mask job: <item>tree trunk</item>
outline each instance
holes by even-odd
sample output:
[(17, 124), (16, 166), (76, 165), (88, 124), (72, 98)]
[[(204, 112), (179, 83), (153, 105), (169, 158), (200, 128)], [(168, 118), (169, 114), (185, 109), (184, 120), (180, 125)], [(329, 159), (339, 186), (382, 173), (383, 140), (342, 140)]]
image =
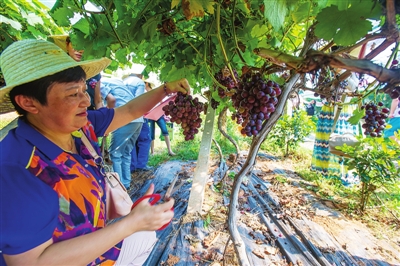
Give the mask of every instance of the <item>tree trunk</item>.
[(256, 157), (261, 144), (283, 113), (285, 105), (293, 88), (300, 76), (300, 74), (294, 74), (289, 80), (283, 90), (275, 111), (267, 122), (257, 136), (254, 137), (251, 145), (247, 159), (239, 172), (236, 176), (234, 182), (230, 198), (228, 225), (229, 229), (236, 253), (237, 253), (240, 265), (245, 266), (250, 265), (248, 258), (247, 258), (245, 246), (241, 238), (237, 228), (238, 220), (237, 213), (238, 215), (238, 198), (240, 187), (244, 177), (251, 169), (255, 162)]

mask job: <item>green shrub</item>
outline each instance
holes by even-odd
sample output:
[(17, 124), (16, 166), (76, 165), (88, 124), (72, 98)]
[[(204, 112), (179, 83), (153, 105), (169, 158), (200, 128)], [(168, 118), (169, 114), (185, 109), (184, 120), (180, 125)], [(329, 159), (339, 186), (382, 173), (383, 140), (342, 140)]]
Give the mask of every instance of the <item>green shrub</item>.
[(310, 133), (315, 131), (316, 127), (315, 123), (312, 120), (306, 113), (305, 111), (295, 111), (292, 116), (284, 115), (279, 119), (277, 123), (268, 135), (267, 139), (275, 143), (283, 152), (285, 157), (294, 152), (300, 145), (304, 138), (310, 134)]
[(363, 212), (370, 199), (371, 194), (381, 188), (388, 188), (394, 185), (400, 176), (400, 169), (398, 166), (400, 162), (399, 158), (400, 154), (400, 145), (393, 140), (385, 140), (382, 138), (372, 138), (370, 137), (364, 138), (359, 137), (359, 144), (353, 147), (345, 145), (337, 148), (341, 150), (350, 157), (345, 159), (346, 164), (350, 170), (355, 169), (355, 175), (361, 180), (360, 203), (360, 211)]

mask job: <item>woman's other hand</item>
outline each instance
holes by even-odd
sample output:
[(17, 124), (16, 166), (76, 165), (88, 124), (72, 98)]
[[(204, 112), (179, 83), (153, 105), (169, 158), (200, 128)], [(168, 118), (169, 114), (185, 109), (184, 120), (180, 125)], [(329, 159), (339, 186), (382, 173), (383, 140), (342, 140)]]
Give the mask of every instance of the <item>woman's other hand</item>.
[[(132, 232), (143, 231), (153, 231), (157, 230), (163, 226), (171, 221), (174, 215), (172, 208), (174, 204), (174, 199), (171, 199), (167, 202), (159, 204), (151, 205), (150, 202), (151, 199), (147, 200), (147, 199), (142, 201), (137, 205), (133, 208), (131, 212), (125, 219), (129, 220), (128, 225), (132, 230)], [(154, 191), (154, 184), (151, 184), (148, 190), (144, 195), (151, 195)]]

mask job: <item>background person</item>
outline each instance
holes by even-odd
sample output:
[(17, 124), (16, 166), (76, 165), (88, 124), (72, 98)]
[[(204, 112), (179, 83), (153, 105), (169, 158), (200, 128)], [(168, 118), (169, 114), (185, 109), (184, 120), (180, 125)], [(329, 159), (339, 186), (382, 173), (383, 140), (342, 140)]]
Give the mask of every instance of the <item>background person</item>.
[[(165, 98), (159, 105), (154, 108), (148, 113), (144, 117), (149, 119), (148, 120), (150, 125), (150, 131), (151, 145), (150, 149), (152, 155), (154, 152), (155, 128), (155, 122), (160, 127), (161, 133), (164, 137), (168, 152), (169, 155), (172, 156), (176, 155), (172, 150), (170, 141), (169, 134), (164, 116), (164, 112), (162, 109), (163, 106), (167, 104), (171, 101), (175, 99), (175, 96), (170, 96), (172, 97)], [(145, 80), (146, 87), (146, 91), (150, 91), (154, 86), (154, 82), (153, 84), (150, 80)]]
[[(139, 136), (143, 123), (143, 118), (139, 117), (138, 119), (133, 120), (129, 123), (115, 130), (111, 134), (109, 149), (109, 153), (112, 163), (114, 171), (118, 173), (121, 181), (125, 188), (129, 189), (131, 181), (131, 174), (130, 170), (131, 160), (131, 153), (135, 146), (136, 141)], [(102, 97), (106, 100), (108, 109), (122, 106), (126, 104), (134, 98), (136, 98), (120, 78), (103, 78), (101, 89)]]
[(313, 116), (315, 114), (315, 110), (316, 102), (315, 100), (312, 100), (308, 103), (303, 103), (305, 104), (305, 108), (308, 116)]
[[(106, 226), (105, 178), (87, 148), (82, 144), (80, 128), (85, 133), (94, 147), (101, 152), (95, 139), (123, 126), (147, 112), (168, 94), (178, 92), (187, 93), (190, 88), (186, 79), (169, 82), (115, 109), (101, 108), (99, 110), (87, 111), (91, 101), (86, 93), (85, 76), (93, 76), (105, 68), (111, 61), (107, 58), (77, 62), (52, 43), (40, 40), (26, 40), (13, 43), (3, 51), (0, 57), (0, 66), (7, 86), (0, 89), (0, 104), (6, 104), (10, 101), (19, 115), (18, 126), (10, 131), (0, 143), (0, 186), (2, 190), (0, 194), (0, 265), (97, 265), (101, 264), (132, 265), (140, 265), (144, 263), (156, 240), (155, 231), (173, 218), (171, 209), (174, 203), (173, 199), (165, 203), (152, 205), (147, 201), (141, 201), (126, 217)], [(146, 194), (153, 193), (155, 185), (151, 185)]]
[(140, 172), (141, 171), (149, 171), (153, 169), (147, 165), (149, 158), (149, 153), (151, 141), (150, 134), (150, 128), (148, 123), (148, 119), (144, 118), (144, 121), (139, 135), (131, 154), (131, 165), (130, 169), (132, 173), (136, 171)]
[[(146, 171), (151, 169), (147, 165), (149, 158), (150, 141), (149, 134), (149, 128), (147, 123), (147, 119), (143, 117), (141, 118), (142, 126), (138, 137), (131, 152), (131, 156), (130, 171), (132, 173), (135, 171)], [(132, 69), (134, 72), (123, 78), (124, 83), (136, 97), (146, 92), (142, 73), (145, 67), (145, 65), (133, 64)]]
[[(100, 89), (101, 85), (101, 74), (99, 73), (92, 77), (88, 77), (86, 81), (87, 91), (91, 98), (91, 104), (88, 110), (94, 110), (103, 107), (103, 101), (101, 97)], [(84, 50), (75, 50), (70, 39), (69, 35), (51, 35), (53, 36), (48, 36), (48, 40), (54, 43), (66, 52), (67, 52), (69, 56), (75, 60), (75, 61), (80, 62), (83, 56)]]

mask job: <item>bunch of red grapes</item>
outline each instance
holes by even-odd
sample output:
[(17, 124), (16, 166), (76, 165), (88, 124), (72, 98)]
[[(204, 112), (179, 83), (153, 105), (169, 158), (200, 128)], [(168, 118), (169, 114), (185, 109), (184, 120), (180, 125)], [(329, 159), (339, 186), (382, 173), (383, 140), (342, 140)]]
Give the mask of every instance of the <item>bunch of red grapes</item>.
[(194, 98), (190, 95), (185, 95), (179, 91), (174, 101), (170, 101), (168, 105), (166, 105), (162, 108), (166, 116), (170, 116), (170, 121), (181, 125), (183, 132), (186, 141), (194, 139), (194, 135), (200, 131), (197, 129), (201, 127), (202, 120), (200, 117), (201, 112), (203, 112), (204, 108), (204, 104), (198, 100), (198, 97)]
[(360, 108), (365, 109), (364, 123), (362, 125), (363, 130), (364, 128), (364, 133), (366, 136), (377, 137), (381, 137), (384, 130), (386, 126), (386, 118), (388, 118), (388, 115), (390, 111), (388, 108), (384, 107), (382, 102), (378, 102), (376, 105), (373, 101), (368, 103)]
[[(227, 96), (231, 96), (237, 87), (237, 85), (231, 75), (229, 69), (226, 67), (221, 70), (221, 71), (217, 72), (214, 76), (217, 81), (226, 88), (226, 90), (218, 85), (217, 90), (218, 94), (221, 99)], [(213, 109), (217, 109), (219, 105), (219, 102), (212, 98), (210, 102)], [(237, 72), (234, 68), (233, 71), (236, 81), (238, 81), (238, 76)]]
[(249, 137), (257, 135), (261, 129), (263, 122), (269, 119), (271, 115), (275, 110), (275, 107), (279, 101), (277, 97), (281, 94), (281, 90), (278, 84), (270, 80), (264, 80), (260, 73), (247, 73), (242, 77), (242, 81), (238, 83), (236, 93), (232, 95), (232, 101), (236, 111), (232, 116), (232, 119), (238, 124), (242, 125), (241, 133)]

